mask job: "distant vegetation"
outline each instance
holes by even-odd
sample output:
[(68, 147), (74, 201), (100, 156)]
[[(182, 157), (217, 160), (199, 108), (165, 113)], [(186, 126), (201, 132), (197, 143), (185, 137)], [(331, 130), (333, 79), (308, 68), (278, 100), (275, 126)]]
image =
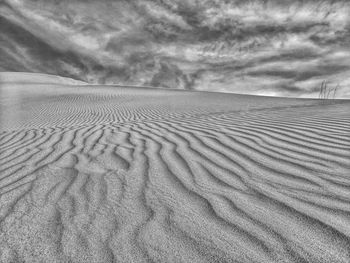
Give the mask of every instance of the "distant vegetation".
[(328, 81), (325, 81), (325, 80), (321, 83), (319, 97), (321, 99), (334, 99), (336, 97), (336, 93), (339, 87), (340, 87), (339, 83), (337, 86), (333, 87), (328, 86)]

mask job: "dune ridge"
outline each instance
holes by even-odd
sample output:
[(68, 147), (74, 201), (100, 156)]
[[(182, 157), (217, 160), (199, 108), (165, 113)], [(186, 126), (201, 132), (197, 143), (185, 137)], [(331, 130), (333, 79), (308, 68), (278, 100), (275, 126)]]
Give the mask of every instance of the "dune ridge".
[(0, 175), (0, 262), (344, 262), (350, 262), (350, 116), (350, 102), (346, 100), (327, 101), (299, 99), (289, 99), (223, 94), (99, 86), (40, 85), (7, 83), (1, 86)]

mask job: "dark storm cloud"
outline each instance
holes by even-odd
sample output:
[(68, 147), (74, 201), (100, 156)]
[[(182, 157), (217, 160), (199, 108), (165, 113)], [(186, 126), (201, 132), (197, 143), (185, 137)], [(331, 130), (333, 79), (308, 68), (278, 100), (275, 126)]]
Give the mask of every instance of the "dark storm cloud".
[[(69, 75), (71, 72), (66, 72), (61, 68), (55, 65), (62, 63), (68, 63), (78, 69), (82, 75), (83, 73), (85, 65), (75, 53), (68, 51), (64, 52), (56, 49), (50, 45), (29, 32), (0, 16), (1, 33), (0, 38), (0, 46), (1, 66), (11, 71), (26, 71), (43, 72), (60, 75)], [(77, 78), (77, 75), (70, 75)]]
[(304, 1), (273, 0), (269, 1), (179, 0), (104, 0), (100, 1), (36, 0), (6, 0), (0, 4), (0, 29), (1, 53), (0, 70), (44, 72), (72, 77), (94, 83), (148, 85), (169, 88), (193, 89), (258, 94), (296, 96), (317, 96), (315, 88), (324, 80), (341, 85), (340, 95), (349, 97), (350, 75), (350, 49), (348, 45), (350, 38), (350, 2), (340, 0)]

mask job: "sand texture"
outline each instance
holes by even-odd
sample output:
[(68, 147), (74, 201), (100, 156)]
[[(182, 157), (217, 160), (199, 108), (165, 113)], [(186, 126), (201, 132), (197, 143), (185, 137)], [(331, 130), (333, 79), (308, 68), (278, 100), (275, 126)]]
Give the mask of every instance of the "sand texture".
[(66, 80), (44, 82), (42, 77), (31, 83), (24, 77), (17, 83), (13, 80), (0, 84), (1, 129), (0, 140), (0, 262), (183, 262), (259, 262), (300, 263), (311, 262), (350, 263), (350, 100), (330, 100), (288, 99), (226, 94), (154, 89), (80, 85)]

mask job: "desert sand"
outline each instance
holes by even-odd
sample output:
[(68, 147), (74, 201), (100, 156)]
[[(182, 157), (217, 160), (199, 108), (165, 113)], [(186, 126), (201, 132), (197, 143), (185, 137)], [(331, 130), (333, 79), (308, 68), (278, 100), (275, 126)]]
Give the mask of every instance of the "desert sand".
[(291, 99), (217, 93), (142, 88), (88, 85), (82, 82), (51, 76), (15, 73), (2, 73), (0, 87), (0, 262), (217, 262), (313, 262), (350, 263), (350, 100)]

